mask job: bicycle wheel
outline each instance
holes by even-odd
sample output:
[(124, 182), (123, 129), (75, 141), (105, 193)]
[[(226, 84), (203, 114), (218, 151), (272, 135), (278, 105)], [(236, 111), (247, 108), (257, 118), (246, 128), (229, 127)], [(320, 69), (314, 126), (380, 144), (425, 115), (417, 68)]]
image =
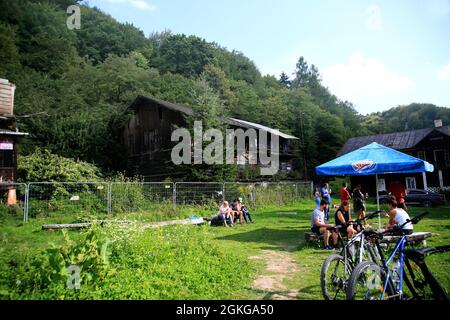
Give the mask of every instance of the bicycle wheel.
[(404, 276), (406, 281), (407, 286), (406, 287), (408, 291), (406, 293), (414, 299), (425, 300), (433, 300), (434, 296), (433, 292), (428, 282), (422, 272), (420, 268), (415, 262), (405, 258), (405, 268), (406, 266), (405, 272), (408, 271), (408, 274)]
[(321, 275), (321, 287), (323, 296), (325, 300), (344, 300), (346, 297), (346, 286), (351, 273), (351, 266), (348, 264), (346, 264), (344, 259), (341, 255), (333, 254), (328, 257), (324, 262), (322, 266)]
[(356, 266), (352, 273), (348, 282), (346, 294), (347, 300), (380, 300), (382, 295), (384, 282), (385, 278), (385, 271), (378, 265), (373, 262), (369, 261), (364, 261)]

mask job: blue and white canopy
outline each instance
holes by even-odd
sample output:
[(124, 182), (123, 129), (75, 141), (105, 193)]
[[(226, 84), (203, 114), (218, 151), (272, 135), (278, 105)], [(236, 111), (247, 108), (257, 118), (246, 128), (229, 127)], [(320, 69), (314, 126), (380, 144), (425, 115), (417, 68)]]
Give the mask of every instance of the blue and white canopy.
[(341, 176), (370, 175), (396, 173), (409, 173), (434, 172), (434, 166), (430, 163), (376, 143), (373, 143), (366, 146), (337, 158), (329, 162), (316, 167), (316, 175)]

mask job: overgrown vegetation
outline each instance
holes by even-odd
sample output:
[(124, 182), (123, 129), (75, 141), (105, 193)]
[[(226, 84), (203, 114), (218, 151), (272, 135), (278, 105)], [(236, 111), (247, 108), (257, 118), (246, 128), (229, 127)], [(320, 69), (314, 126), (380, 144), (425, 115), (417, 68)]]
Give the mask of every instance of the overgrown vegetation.
[[(419, 106), (406, 107), (367, 117), (361, 116), (350, 102), (341, 101), (322, 85), (319, 70), (300, 56), (297, 66), (292, 66), (295, 75), (291, 80), (285, 73), (279, 78), (261, 75), (254, 63), (240, 52), (228, 50), (198, 37), (172, 33), (168, 31), (145, 36), (143, 32), (130, 24), (122, 24), (97, 9), (82, 5), (82, 30), (70, 31), (66, 25), (66, 6), (80, 1), (32, 0), (5, 1), (0, 0), (0, 56), (1, 60), (0, 77), (8, 79), (17, 85), (14, 113), (18, 115), (41, 114), (19, 119), (19, 129), (30, 133), (30, 138), (23, 140), (21, 151), (25, 157), (33, 153), (37, 146), (54, 154), (95, 164), (105, 175), (124, 170), (124, 154), (119, 141), (120, 129), (129, 117), (127, 106), (140, 94), (193, 106), (197, 111), (196, 118), (205, 120), (205, 115), (227, 115), (277, 128), (300, 138), (295, 144), (295, 171), (290, 177), (303, 178), (303, 163), (305, 159), (311, 176), (314, 167), (334, 157), (337, 151), (350, 136), (402, 129), (408, 124), (409, 129), (430, 126), (430, 119), (438, 116), (444, 120), (448, 119), (448, 111), (430, 105), (421, 107), (419, 112), (409, 112)], [(210, 181), (228, 175), (236, 176), (237, 172), (226, 168), (212, 168), (213, 174), (200, 174), (201, 170), (186, 171), (186, 180), (202, 179)], [(211, 88), (202, 97), (198, 90), (201, 86)], [(252, 172), (243, 172), (244, 178), (252, 178)], [(400, 121), (393, 121), (394, 114), (400, 114)], [(388, 120), (396, 126), (385, 126)]]
[[(252, 212), (256, 223), (232, 228), (221, 228), (190, 226), (177, 226), (144, 230), (141, 223), (127, 224), (107, 224), (83, 231), (53, 232), (39, 230), (42, 224), (51, 220), (31, 220), (29, 224), (19, 225), (6, 223), (0, 226), (0, 299), (249, 299), (269, 299), (274, 295), (294, 291), (297, 299), (322, 299), (319, 278), (321, 265), (330, 253), (304, 242), (304, 233), (309, 231), (313, 202), (309, 200), (287, 206), (272, 206)], [(273, 275), (273, 271), (266, 270), (266, 262), (261, 259), (268, 250), (286, 255), (296, 263), (297, 270), (287, 273), (283, 281), (284, 290), (262, 290), (254, 287), (253, 281), (263, 275)], [(430, 208), (430, 214), (414, 228), (418, 231), (430, 231), (435, 235), (427, 241), (429, 245), (443, 245), (449, 242), (450, 211), (448, 207)], [(450, 261), (449, 253), (427, 257), (431, 269), (445, 288), (450, 290), (450, 278), (446, 269)], [(73, 265), (81, 266), (80, 290), (71, 289), (67, 287), (68, 280), (73, 280), (67, 272), (67, 268)], [(423, 208), (411, 207), (411, 216), (423, 212)], [(369, 211), (375, 209), (375, 204), (369, 204)], [(285, 212), (292, 214), (279, 214)]]

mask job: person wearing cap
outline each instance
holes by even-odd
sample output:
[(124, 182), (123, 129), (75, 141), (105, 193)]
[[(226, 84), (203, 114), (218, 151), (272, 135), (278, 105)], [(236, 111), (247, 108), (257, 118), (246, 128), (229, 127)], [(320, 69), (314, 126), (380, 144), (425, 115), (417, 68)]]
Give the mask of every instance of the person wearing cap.
[[(243, 213), (243, 217), (246, 223), (250, 223), (248, 222), (249, 220), (251, 224), (252, 223), (254, 223), (251, 215), (246, 206), (242, 204), (242, 199), (243, 198), (239, 197), (238, 200), (241, 205), (242, 213)], [(248, 220), (247, 219), (248, 217)]]
[(242, 225), (244, 220), (243, 215), (241, 202), (237, 199), (234, 199), (232, 204), (231, 207), (234, 217), (235, 221), (234, 219), (235, 222), (238, 217), (240, 222)]

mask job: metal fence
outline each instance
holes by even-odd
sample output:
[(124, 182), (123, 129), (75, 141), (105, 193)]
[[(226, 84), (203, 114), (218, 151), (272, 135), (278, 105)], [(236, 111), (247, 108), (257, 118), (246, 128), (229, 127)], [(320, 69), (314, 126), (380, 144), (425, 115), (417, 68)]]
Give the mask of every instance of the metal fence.
[(141, 183), (111, 183), (109, 198), (108, 214), (127, 213), (150, 212), (162, 206), (173, 207), (174, 199), (174, 183), (149, 183), (143, 182)]
[(84, 213), (97, 214), (101, 213), (105, 214), (108, 213), (108, 196), (110, 184), (105, 182), (38, 182), (28, 184), (28, 198), (26, 210), (26, 220), (29, 218), (54, 216), (61, 215), (65, 215), (69, 213), (74, 213), (79, 214)]
[(22, 220), (27, 221), (26, 217), (26, 213), (28, 192), (28, 185), (23, 183), (0, 183), (1, 204), (0, 209), (0, 220), (5, 219), (12, 219), (18, 221)]
[(129, 183), (117, 182), (34, 182), (32, 183), (0, 183), (0, 189), (2, 196), (2, 203), (0, 209), (0, 219), (7, 218), (14, 218), (26, 221), (30, 218), (67, 216), (69, 214), (86, 214), (90, 215), (103, 214), (123, 214), (169, 212), (175, 212), (177, 208), (188, 206), (200, 207), (206, 210), (215, 210), (222, 201), (226, 200), (231, 201), (239, 197), (243, 198), (243, 203), (252, 208), (270, 205), (283, 205), (292, 203), (301, 199), (311, 198), (313, 191), (313, 182), (246, 183), (234, 182), (221, 183), (205, 182), (135, 182)]

